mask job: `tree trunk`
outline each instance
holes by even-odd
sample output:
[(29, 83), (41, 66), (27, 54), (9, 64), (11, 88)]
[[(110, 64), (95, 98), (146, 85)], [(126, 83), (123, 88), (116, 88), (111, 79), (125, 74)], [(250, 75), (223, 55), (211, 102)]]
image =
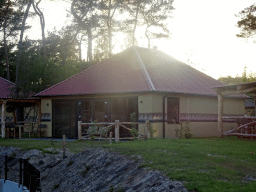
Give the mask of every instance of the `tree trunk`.
[(6, 33), (6, 29), (7, 21), (9, 17), (9, 12), (10, 0), (8, 2), (8, 4), (6, 12), (4, 24), (3, 28), (4, 32), (4, 48), (5, 56), (6, 66), (7, 74), (7, 78), (10, 82), (10, 74), (9, 65), (8, 50), (7, 46)]
[(151, 46), (150, 42), (150, 39), (148, 35), (148, 30), (149, 26), (147, 26), (145, 33), (145, 35), (148, 41), (148, 48), (149, 50)]
[(117, 4), (115, 7), (111, 16), (112, 1), (110, 0), (109, 3), (108, 17), (107, 19), (108, 35), (108, 42), (109, 48), (108, 46), (109, 51), (108, 52), (108, 56), (111, 57), (112, 55), (112, 20), (117, 8)]
[(109, 47), (108, 56), (111, 57), (112, 55), (112, 27), (111, 20), (112, 18), (110, 17), (111, 7), (111, 0), (109, 0), (109, 5), (108, 16), (107, 21), (108, 31), (108, 35)]
[(82, 71), (82, 48), (81, 47), (83, 35), (80, 39), (80, 41), (76, 40), (78, 41), (79, 51), (79, 61), (80, 67), (80, 71)]
[(7, 17), (6, 15), (4, 26), (3, 28), (4, 32), (4, 48), (5, 56), (6, 66), (7, 74), (7, 78), (10, 82), (10, 74), (9, 65), (8, 52), (7, 47), (6, 32), (6, 27)]
[(43, 13), (41, 11), (38, 6), (41, 1), (42, 0), (39, 0), (36, 4), (36, 6), (34, 2), (33, 3), (33, 7), (37, 15), (39, 16), (40, 20), (42, 34), (42, 38), (43, 52), (44, 57), (46, 57), (45, 41), (45, 31), (44, 33), (45, 25), (45, 21)]
[(90, 23), (87, 30), (88, 36), (88, 45), (87, 58), (87, 62), (88, 60), (91, 64), (92, 60), (92, 35), (91, 31), (91, 27)]
[(20, 36), (20, 38), (18, 46), (18, 53), (16, 63), (16, 71), (15, 88), (15, 97), (18, 97), (19, 93), (19, 84), (20, 84), (19, 80), (19, 76), (21, 61), (21, 53), (23, 37), (25, 29), (26, 20), (28, 16), (29, 10), (31, 6), (31, 5), (33, 2), (33, 0), (30, 0), (29, 2), (26, 10), (24, 16), (22, 23), (21, 31)]
[(135, 43), (135, 33), (137, 25), (138, 16), (139, 6), (139, 2), (137, 2), (137, 7), (136, 11), (135, 22), (133, 31), (132, 42), (133, 47)]

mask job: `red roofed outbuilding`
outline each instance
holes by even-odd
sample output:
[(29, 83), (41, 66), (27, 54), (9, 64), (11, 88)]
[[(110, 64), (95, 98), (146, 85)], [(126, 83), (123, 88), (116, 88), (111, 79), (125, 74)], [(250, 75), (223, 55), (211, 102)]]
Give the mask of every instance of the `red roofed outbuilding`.
[(11, 90), (10, 90), (14, 84), (11, 82), (1, 77), (0, 78), (0, 99), (7, 98), (11, 98)]
[[(155, 137), (175, 138), (175, 130), (181, 121), (190, 121), (190, 125), (191, 133), (195, 136), (210, 136), (219, 135), (220, 133), (217, 129), (218, 104), (217, 95), (213, 88), (225, 85), (224, 84), (163, 52), (158, 50), (138, 47), (132, 47), (111, 57), (35, 95), (41, 98), (42, 108), (42, 117), (48, 121), (48, 136), (61, 137), (63, 133), (70, 137), (77, 137), (77, 121), (88, 122), (98, 120), (98, 122), (130, 121), (130, 114), (135, 112), (138, 121), (142, 121), (151, 120), (152, 126), (156, 131), (154, 134)], [(244, 101), (246, 97), (242, 95), (228, 96), (224, 98), (224, 114), (228, 115), (239, 116), (244, 115)], [(236, 126), (235, 122), (227, 122), (223, 124), (225, 130), (232, 128)], [(144, 133), (144, 127), (142, 124), (139, 128), (139, 132)]]
[[(0, 101), (1, 111), (0, 116), (1, 122), (0, 137), (4, 137), (9, 135), (5, 133), (9, 133), (11, 132), (6, 129), (6, 125), (12, 124), (16, 124), (16, 126), (18, 122), (34, 121), (37, 119), (38, 121), (38, 117), (34, 117), (32, 113), (31, 110), (27, 110), (26, 108), (33, 106), (39, 107), (40, 105), (40, 98), (14, 98), (12, 95), (12, 88), (14, 88), (14, 83), (11, 82), (1, 77), (0, 78)], [(30, 111), (27, 115), (27, 117), (24, 116), (24, 113)], [(15, 114), (16, 109), (19, 109), (19, 113)], [(31, 117), (33, 116), (33, 120)]]

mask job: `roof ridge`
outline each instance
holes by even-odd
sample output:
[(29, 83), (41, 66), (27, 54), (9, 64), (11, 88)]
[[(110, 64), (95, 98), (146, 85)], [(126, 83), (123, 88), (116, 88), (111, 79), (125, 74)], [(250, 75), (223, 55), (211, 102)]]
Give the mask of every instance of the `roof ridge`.
[(151, 92), (152, 90), (154, 91), (156, 90), (154, 85), (150, 77), (144, 64), (136, 48), (137, 47), (133, 47), (134, 52), (135, 52), (137, 57), (138, 57), (141, 69), (142, 69), (143, 73), (147, 83), (150, 88)]

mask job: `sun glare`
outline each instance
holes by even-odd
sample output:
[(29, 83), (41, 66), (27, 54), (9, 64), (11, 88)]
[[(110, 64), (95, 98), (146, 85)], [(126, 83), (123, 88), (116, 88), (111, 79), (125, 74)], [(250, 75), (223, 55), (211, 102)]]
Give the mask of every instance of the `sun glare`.
[[(180, 0), (174, 2), (173, 18), (169, 22), (168, 26), (171, 33), (171, 40), (153, 40), (151, 46), (156, 45), (159, 49), (176, 58), (184, 62), (192, 62), (194, 67), (217, 79), (221, 76), (231, 75), (232, 76), (241, 75), (245, 66), (247, 66), (248, 72), (255, 72), (255, 60), (256, 44), (251, 41), (247, 42), (235, 36), (240, 31), (236, 26), (237, 19), (234, 15), (255, 2), (251, 0), (236, 1), (230, 0), (218, 0), (214, 1), (196, 0)], [(70, 4), (65, 1), (42, 1), (40, 7), (43, 7), (42, 11), (44, 12), (46, 24), (46, 32), (51, 31), (55, 28), (58, 30), (67, 24), (66, 19), (67, 12), (70, 8)], [(123, 51), (129, 40), (126, 35), (119, 33), (113, 34), (113, 54)], [(28, 21), (28, 23), (32, 21), (33, 28), (24, 34), (29, 36), (33, 39), (37, 39), (41, 38), (40, 20), (36, 17), (32, 20)], [(144, 34), (144, 30), (138, 28), (136, 32), (136, 37), (139, 42), (138, 46), (147, 47), (147, 39), (141, 38)], [(86, 45), (84, 45), (83, 52), (83, 58), (86, 58)]]

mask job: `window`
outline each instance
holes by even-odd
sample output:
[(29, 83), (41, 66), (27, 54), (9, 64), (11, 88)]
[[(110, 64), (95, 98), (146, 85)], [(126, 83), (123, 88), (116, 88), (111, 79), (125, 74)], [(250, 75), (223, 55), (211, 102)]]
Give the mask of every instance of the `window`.
[(167, 97), (167, 118), (168, 124), (179, 124), (179, 98), (175, 97)]

